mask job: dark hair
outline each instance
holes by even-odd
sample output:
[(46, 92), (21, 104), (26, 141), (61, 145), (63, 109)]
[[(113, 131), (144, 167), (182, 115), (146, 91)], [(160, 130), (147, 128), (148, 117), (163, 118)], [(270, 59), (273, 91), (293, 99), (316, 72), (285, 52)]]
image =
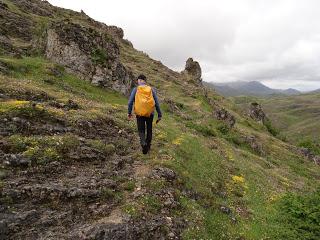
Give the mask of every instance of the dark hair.
[(138, 81), (138, 79), (146, 81), (147, 79), (147, 77), (145, 75), (141, 74), (140, 74), (137, 79)]

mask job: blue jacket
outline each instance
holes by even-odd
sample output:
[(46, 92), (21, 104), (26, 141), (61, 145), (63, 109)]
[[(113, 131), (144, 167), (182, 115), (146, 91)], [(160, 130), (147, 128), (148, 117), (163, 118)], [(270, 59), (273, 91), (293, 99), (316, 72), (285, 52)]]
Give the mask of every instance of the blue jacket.
[[(129, 99), (128, 106), (128, 114), (132, 114), (133, 105), (135, 100), (135, 96), (137, 91), (137, 87), (135, 87), (132, 91)], [(155, 103), (155, 107), (158, 114), (158, 118), (162, 118), (162, 115), (160, 107), (158, 98), (156, 92), (154, 88), (152, 88), (152, 92)], [(153, 112), (152, 115), (154, 114)], [(144, 85), (143, 83), (142, 85)]]

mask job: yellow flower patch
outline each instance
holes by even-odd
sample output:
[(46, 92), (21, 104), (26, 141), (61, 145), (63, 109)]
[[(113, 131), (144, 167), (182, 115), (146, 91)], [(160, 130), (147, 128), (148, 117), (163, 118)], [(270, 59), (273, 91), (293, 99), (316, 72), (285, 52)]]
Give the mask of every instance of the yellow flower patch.
[(244, 183), (245, 181), (244, 177), (240, 176), (235, 176), (237, 175), (233, 176), (232, 175), (232, 180), (237, 183)]
[(176, 138), (175, 141), (174, 139), (172, 143), (175, 145), (181, 145), (181, 144), (183, 140), (183, 138), (181, 137)]
[(12, 100), (8, 100), (10, 101), (0, 102), (0, 112), (4, 112), (8, 111), (12, 109), (21, 107), (27, 104), (29, 104), (29, 101), (24, 101)]
[(25, 101), (16, 100), (12, 101), (8, 101), (7, 103), (13, 106), (21, 106), (29, 103), (29, 101)]

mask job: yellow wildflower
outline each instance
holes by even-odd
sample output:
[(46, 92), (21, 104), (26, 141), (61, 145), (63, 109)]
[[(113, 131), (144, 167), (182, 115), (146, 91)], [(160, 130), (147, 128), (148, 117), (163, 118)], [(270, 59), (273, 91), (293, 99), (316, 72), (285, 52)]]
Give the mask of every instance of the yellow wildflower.
[(235, 176), (237, 175), (233, 176), (232, 175), (232, 180), (235, 182), (240, 183), (244, 183), (245, 181), (244, 177), (240, 176)]
[(183, 140), (183, 138), (181, 137), (177, 137), (179, 138), (176, 138), (173, 142), (174, 145), (181, 145), (181, 144)]

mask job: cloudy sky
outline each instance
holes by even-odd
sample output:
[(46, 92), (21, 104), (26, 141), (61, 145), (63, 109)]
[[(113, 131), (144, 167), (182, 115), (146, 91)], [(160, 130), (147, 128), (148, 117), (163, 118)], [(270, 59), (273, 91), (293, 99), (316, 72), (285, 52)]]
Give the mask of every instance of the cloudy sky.
[(126, 38), (133, 42), (135, 48), (141, 50), (175, 70), (183, 70), (186, 58), (191, 57), (200, 62), (202, 67), (204, 80), (212, 82), (247, 81), (258, 80), (271, 87), (278, 88), (287, 88), (291, 87), (303, 90), (308, 90), (320, 88), (320, 0), (203, 0), (199, 1), (191, 0), (74, 0), (48, 0), (54, 5), (72, 9), (79, 11), (82, 9), (90, 16), (109, 25), (116, 25), (124, 29)]

